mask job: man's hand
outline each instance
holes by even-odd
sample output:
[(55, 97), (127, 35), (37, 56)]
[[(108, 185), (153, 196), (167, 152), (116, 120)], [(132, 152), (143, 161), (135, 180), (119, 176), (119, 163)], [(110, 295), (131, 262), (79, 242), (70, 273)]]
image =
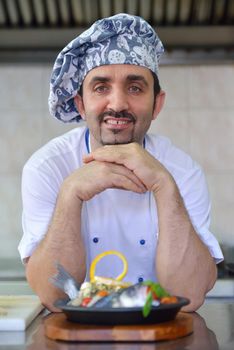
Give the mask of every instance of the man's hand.
[(161, 181), (165, 176), (169, 179), (172, 179), (169, 173), (161, 163), (142, 147), (136, 143), (130, 143), (132, 144), (116, 145), (110, 145), (99, 148), (89, 154), (83, 158), (84, 163), (88, 163), (94, 161), (105, 162), (111, 164), (121, 165), (135, 174), (135, 175), (145, 186), (149, 191), (156, 191), (160, 185)]
[(68, 187), (81, 201), (86, 201), (98, 194), (109, 188), (115, 188), (127, 190), (139, 193), (144, 193), (147, 189), (135, 174), (131, 170), (120, 164), (115, 164), (114, 162), (98, 161), (93, 161), (88, 163), (78, 169), (64, 181), (64, 185), (67, 191)]

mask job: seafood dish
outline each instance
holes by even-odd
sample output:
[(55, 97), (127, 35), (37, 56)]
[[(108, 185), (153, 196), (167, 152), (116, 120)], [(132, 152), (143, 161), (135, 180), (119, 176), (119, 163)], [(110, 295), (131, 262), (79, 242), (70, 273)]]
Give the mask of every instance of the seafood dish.
[[(64, 268), (61, 264), (57, 264), (58, 273), (51, 278), (51, 282), (57, 287), (64, 291), (68, 295), (69, 299), (64, 302), (57, 303), (57, 306), (67, 310), (95, 312), (110, 311), (115, 312), (120, 310), (141, 311), (141, 317), (148, 318), (152, 310), (173, 309), (179, 310), (184, 305), (190, 303), (187, 299), (169, 295), (169, 293), (158, 283), (150, 281), (146, 281), (135, 284), (132, 284), (121, 280), (126, 275), (127, 269), (126, 259), (121, 253), (113, 251), (107, 251), (96, 257), (92, 263), (90, 269), (90, 280), (79, 285), (75, 280)], [(124, 271), (116, 279), (105, 277), (100, 277), (95, 275), (96, 263), (109, 254), (116, 254), (122, 259), (124, 266)]]

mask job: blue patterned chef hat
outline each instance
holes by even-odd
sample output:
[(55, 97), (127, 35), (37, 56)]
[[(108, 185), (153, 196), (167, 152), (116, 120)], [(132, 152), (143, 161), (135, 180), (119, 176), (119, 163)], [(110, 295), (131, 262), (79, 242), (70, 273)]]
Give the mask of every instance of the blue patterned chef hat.
[(57, 57), (53, 68), (50, 85), (49, 108), (51, 115), (64, 122), (80, 121), (81, 117), (74, 102), (74, 97), (78, 92), (87, 73), (94, 68), (99, 66), (113, 64), (133, 64), (145, 67), (158, 75), (158, 64), (159, 58), (164, 50), (161, 41), (151, 26), (145, 20), (140, 17), (123, 13), (96, 21), (91, 27), (73, 40), (61, 51)]

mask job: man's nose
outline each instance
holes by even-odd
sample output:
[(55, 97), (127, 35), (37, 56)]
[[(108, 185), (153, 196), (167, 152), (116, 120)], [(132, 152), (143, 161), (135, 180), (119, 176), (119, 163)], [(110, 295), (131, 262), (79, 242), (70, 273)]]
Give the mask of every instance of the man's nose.
[(110, 95), (109, 94), (108, 108), (113, 110), (117, 112), (120, 112), (124, 110), (128, 110), (128, 97), (126, 93), (123, 89), (113, 89)]

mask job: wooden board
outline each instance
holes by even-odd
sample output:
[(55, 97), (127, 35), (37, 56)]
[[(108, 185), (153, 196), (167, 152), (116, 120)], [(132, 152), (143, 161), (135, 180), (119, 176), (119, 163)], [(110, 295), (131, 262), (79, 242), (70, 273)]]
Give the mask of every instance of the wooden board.
[(180, 338), (192, 333), (193, 329), (193, 319), (191, 315), (179, 312), (175, 320), (168, 322), (158, 324), (144, 325), (127, 325), (121, 326), (87, 325), (75, 323), (68, 321), (63, 313), (49, 315), (44, 322), (46, 336), (53, 340), (78, 341), (93, 341), (97, 342), (114, 341), (149, 341), (170, 340)]

